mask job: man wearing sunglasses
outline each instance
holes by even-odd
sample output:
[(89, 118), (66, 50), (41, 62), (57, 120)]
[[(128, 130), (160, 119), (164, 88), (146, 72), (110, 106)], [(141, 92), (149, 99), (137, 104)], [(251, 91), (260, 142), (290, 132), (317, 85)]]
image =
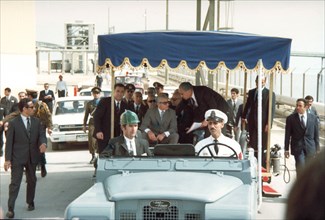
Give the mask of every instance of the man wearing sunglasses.
[(127, 84), (125, 87), (125, 92), (123, 100), (127, 105), (129, 105), (133, 104), (133, 95), (135, 91), (135, 86), (132, 84)]
[(157, 97), (157, 108), (149, 108), (145, 115), (142, 123), (140, 129), (143, 133), (144, 138), (148, 140), (150, 144), (156, 144), (160, 143), (165, 144), (174, 144), (178, 143), (179, 136), (177, 132), (177, 122), (175, 110), (169, 109), (169, 104), (167, 96), (164, 94), (159, 94)]

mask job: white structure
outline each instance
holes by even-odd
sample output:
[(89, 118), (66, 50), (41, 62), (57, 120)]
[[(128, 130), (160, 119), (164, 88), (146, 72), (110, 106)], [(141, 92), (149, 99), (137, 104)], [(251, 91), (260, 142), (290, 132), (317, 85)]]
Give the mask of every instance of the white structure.
[(0, 75), (0, 89), (1, 95), (2, 97), (4, 88), (9, 87), (13, 90), (12, 94), (16, 96), (16, 91), (17, 92), (26, 88), (33, 88), (36, 84), (35, 34), (35, 1), (0, 1), (0, 14), (1, 18), (0, 31), (1, 35), (0, 38), (1, 42), (0, 47), (0, 60), (1, 64), (0, 66), (1, 70)]
[[(65, 23), (64, 27), (65, 39), (65, 49), (70, 50), (81, 50), (85, 51), (90, 50), (94, 50), (94, 44), (95, 24), (90, 24), (84, 23), (81, 21), (77, 21), (74, 23)], [(72, 69), (68, 71), (70, 71), (73, 73), (88, 73), (89, 69), (86, 67), (93, 65), (89, 63), (88, 64), (90, 57), (87, 56), (87, 53), (80, 51), (80, 53), (77, 52), (73, 53), (67, 53), (64, 60), (65, 64), (64, 65), (68, 67), (65, 69)], [(94, 63), (94, 58), (93, 61)]]

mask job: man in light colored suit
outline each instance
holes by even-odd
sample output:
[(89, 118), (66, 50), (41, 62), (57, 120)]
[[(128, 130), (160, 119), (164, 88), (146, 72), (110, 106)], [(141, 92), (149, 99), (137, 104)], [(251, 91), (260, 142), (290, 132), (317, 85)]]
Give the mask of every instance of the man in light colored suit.
[(301, 171), (305, 164), (306, 160), (314, 157), (316, 153), (320, 151), (319, 136), (319, 130), (317, 118), (315, 115), (306, 111), (307, 103), (305, 99), (301, 98), (296, 100), (296, 112), (288, 116), (286, 120), (285, 133), (285, 157), (289, 158), (290, 154), (289, 149), (289, 145), (290, 147), (291, 155), (293, 155), (295, 159), (296, 164), (296, 169), (297, 175), (300, 175)]
[(177, 132), (177, 122), (175, 110), (169, 109), (169, 104), (167, 96), (162, 93), (157, 96), (157, 108), (149, 108), (145, 115), (142, 123), (139, 129), (143, 132), (143, 136), (152, 144), (162, 143), (163, 144), (174, 144), (178, 143), (179, 136)]
[(123, 135), (114, 138), (110, 140), (107, 146), (100, 155), (101, 157), (112, 156), (151, 156), (151, 154), (147, 140), (143, 139), (137, 135), (138, 127), (139, 120), (137, 114), (129, 110), (127, 110), (120, 116), (120, 122)]
[(5, 161), (4, 166), (5, 172), (11, 167), (11, 182), (9, 187), (8, 211), (6, 216), (9, 218), (14, 218), (14, 210), (16, 198), (17, 198), (22, 180), (24, 168), (25, 168), (27, 182), (26, 201), (28, 205), (28, 211), (31, 211), (35, 209), (34, 202), (36, 183), (36, 167), (40, 158), (40, 153), (44, 153), (46, 150), (46, 145), (47, 141), (46, 139), (45, 130), (42, 126), (39, 119), (35, 117), (31, 117), (34, 113), (34, 105), (31, 99), (25, 98), (19, 102), (18, 106), (21, 114), (10, 121), (6, 137)]
[[(234, 116), (237, 116), (238, 110), (240, 105), (243, 103), (241, 99), (240, 101), (238, 98), (239, 94), (239, 90), (236, 88), (232, 88), (231, 91), (231, 98), (227, 100), (227, 102), (230, 108), (232, 109), (233, 113)], [(240, 126), (234, 126), (233, 129), (234, 135), (234, 139), (237, 141), (239, 141), (240, 133), (241, 131)], [(237, 117), (234, 117), (234, 123), (236, 125), (238, 124), (237, 119)]]

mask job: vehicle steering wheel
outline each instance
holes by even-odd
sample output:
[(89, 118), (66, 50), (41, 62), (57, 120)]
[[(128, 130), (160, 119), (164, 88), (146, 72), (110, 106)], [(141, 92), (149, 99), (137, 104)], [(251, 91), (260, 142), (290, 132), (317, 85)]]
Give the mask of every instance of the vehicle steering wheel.
[[(239, 159), (239, 157), (236, 151), (228, 145), (222, 143), (216, 142), (218, 143), (211, 143), (206, 145), (202, 148), (201, 148), (197, 154), (197, 155), (201, 155), (200, 154), (205, 148), (207, 148), (211, 156), (211, 157), (216, 158), (232, 158)], [(230, 149), (230, 150), (234, 153), (229, 156), (221, 156), (223, 157), (216, 155), (215, 157), (212, 153), (211, 149), (208, 147), (212, 145), (215, 146), (215, 145), (219, 146), (218, 145), (224, 146)]]

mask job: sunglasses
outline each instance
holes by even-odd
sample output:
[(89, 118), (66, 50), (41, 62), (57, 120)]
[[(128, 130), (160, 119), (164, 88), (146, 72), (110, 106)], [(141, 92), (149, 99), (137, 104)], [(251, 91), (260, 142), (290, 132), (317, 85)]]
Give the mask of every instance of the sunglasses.
[(159, 102), (159, 104), (161, 104), (166, 105), (170, 103), (168, 102)]
[(155, 100), (146, 100), (150, 103), (155, 102)]
[(129, 90), (126, 92), (131, 93), (135, 92), (133, 91), (135, 90)]

